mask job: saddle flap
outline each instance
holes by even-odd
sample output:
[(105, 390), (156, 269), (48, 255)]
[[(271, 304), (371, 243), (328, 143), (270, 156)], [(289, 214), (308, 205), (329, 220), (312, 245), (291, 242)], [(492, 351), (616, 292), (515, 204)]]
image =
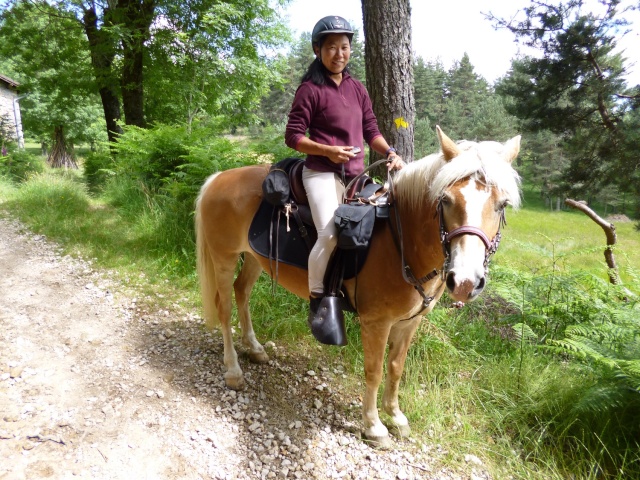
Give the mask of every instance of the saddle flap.
[(299, 205), (308, 205), (308, 201), (302, 178), (302, 174), (304, 163), (305, 162), (301, 160), (292, 166), (289, 172), (289, 181), (290, 185), (291, 195), (294, 201)]

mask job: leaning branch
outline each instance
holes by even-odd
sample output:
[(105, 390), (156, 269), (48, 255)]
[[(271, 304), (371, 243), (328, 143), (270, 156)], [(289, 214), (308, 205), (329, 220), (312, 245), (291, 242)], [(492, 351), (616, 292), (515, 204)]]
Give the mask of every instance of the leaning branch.
[(604, 252), (605, 259), (609, 268), (608, 273), (610, 283), (614, 285), (620, 285), (621, 281), (619, 275), (613, 252), (613, 248), (616, 243), (617, 239), (615, 227), (612, 223), (608, 223), (587, 206), (586, 202), (582, 201), (577, 201), (570, 199), (566, 199), (564, 204), (583, 212), (604, 230), (607, 240), (607, 246)]

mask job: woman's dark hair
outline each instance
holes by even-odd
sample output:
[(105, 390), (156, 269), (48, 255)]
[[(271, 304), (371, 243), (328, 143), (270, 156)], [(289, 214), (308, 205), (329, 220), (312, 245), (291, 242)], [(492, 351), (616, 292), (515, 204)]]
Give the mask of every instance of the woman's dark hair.
[[(329, 74), (328, 69), (324, 65), (319, 57), (316, 57), (309, 66), (302, 78), (300, 83), (310, 80), (316, 85), (326, 85)], [(318, 48), (321, 49), (323, 44), (326, 39), (326, 35), (318, 39), (317, 44)], [(343, 71), (343, 73), (348, 73), (348, 65)]]

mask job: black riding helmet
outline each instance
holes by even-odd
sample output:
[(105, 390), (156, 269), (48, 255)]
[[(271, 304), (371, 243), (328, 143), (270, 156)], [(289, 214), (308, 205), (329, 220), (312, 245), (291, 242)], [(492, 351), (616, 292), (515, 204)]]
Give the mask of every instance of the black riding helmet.
[(312, 32), (312, 47), (320, 44), (319, 41), (323, 36), (334, 33), (345, 33), (348, 37), (350, 43), (354, 34), (353, 30), (348, 22), (343, 18), (339, 16), (327, 16), (317, 22)]

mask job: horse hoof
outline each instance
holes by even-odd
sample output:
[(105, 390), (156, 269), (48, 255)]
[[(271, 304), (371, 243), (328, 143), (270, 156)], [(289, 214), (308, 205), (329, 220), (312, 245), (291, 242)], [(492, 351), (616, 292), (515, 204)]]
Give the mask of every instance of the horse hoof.
[(252, 363), (260, 364), (264, 364), (268, 362), (269, 361), (269, 357), (267, 353), (263, 351), (259, 352), (250, 352), (249, 354), (249, 358)]
[(245, 382), (243, 376), (238, 377), (236, 376), (229, 376), (225, 375), (225, 383), (227, 388), (238, 391), (243, 389), (245, 385)]
[(382, 450), (386, 450), (392, 448), (392, 443), (391, 438), (387, 435), (388, 436), (370, 437), (365, 437), (367, 442), (374, 448)]
[(393, 427), (399, 437), (402, 438), (406, 438), (410, 436), (411, 434), (411, 429), (409, 425), (397, 425)]

